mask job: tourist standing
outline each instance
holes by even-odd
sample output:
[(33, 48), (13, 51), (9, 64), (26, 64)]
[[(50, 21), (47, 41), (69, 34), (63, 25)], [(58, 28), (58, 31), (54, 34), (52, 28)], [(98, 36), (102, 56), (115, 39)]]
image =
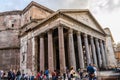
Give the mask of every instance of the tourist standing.
[(13, 70), (12, 75), (12, 80), (15, 80), (16, 76), (15, 70)]
[(94, 78), (95, 74), (94, 73), (95, 71), (92, 65), (93, 64), (89, 64), (88, 68), (87, 66), (87, 71), (89, 76), (89, 80), (92, 80)]
[(36, 76), (36, 79), (39, 80), (40, 79), (40, 75), (41, 75), (39, 71)]
[(94, 73), (95, 75), (94, 79), (98, 78), (97, 77), (97, 68), (95, 64), (93, 64), (93, 67), (95, 71)]
[(8, 70), (8, 80), (11, 80), (12, 78), (12, 70), (11, 68), (9, 72)]
[(20, 80), (21, 78), (21, 73), (19, 69), (16, 74), (16, 80)]
[(56, 73), (55, 69), (52, 73), (52, 80), (57, 80)]
[(72, 66), (70, 69), (70, 78), (73, 79), (75, 78), (75, 71)]
[(47, 68), (45, 71), (45, 74), (48, 80), (49, 80), (49, 70)]

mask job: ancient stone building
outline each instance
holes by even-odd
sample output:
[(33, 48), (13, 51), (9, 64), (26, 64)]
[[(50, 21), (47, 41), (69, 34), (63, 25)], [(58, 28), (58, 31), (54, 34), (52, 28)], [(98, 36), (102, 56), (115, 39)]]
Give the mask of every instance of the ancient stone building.
[(117, 66), (120, 67), (120, 43), (116, 43), (118, 44), (115, 44), (114, 48), (115, 52), (115, 56), (117, 61)]
[(20, 53), (20, 49), (19, 45), (20, 47), (19, 37), (18, 39), (20, 25), (21, 21), (21, 17), (20, 15), (21, 11), (8, 11), (10, 12), (6, 12), (0, 13), (0, 69), (7, 70), (12, 67), (13, 68), (18, 68), (20, 63), (20, 57), (19, 59)]
[[(57, 69), (63, 72), (64, 72), (66, 68), (70, 68), (72, 66), (76, 69), (80, 68), (84, 68), (90, 63), (95, 63), (97, 67), (102, 68), (107, 68), (109, 60), (107, 54), (106, 37), (106, 33), (93, 16), (89, 10), (85, 9), (84, 10), (78, 9), (69, 9), (54, 11), (47, 8), (35, 2), (31, 2), (24, 10), (17, 12), (17, 11), (4, 14), (5, 13), (1, 13), (2, 16), (0, 17), (0, 18), (2, 22), (3, 21), (0, 25), (4, 25), (5, 21), (11, 21), (11, 24), (10, 22), (7, 30), (7, 28), (3, 26), (4, 30), (1, 31), (0, 37), (2, 37), (2, 41), (0, 38), (1, 43), (6, 43), (2, 45), (1, 51), (0, 49), (2, 55), (0, 57), (4, 58), (2, 62), (8, 64), (7, 61), (9, 58), (9, 64), (14, 62), (16, 60), (20, 60), (20, 70), (23, 72), (30, 72), (28, 71), (36, 72), (40, 70), (44, 70), (43, 71), (48, 67), (50, 71), (54, 71), (52, 70)], [(8, 16), (6, 15), (11, 16), (16, 15), (15, 20), (11, 19), (3, 20)], [(9, 31), (16, 32), (16, 34), (14, 33), (8, 33)], [(18, 52), (13, 52), (11, 51), (16, 51), (14, 50), (18, 50)], [(115, 66), (115, 62), (111, 64)], [(11, 53), (8, 53), (10, 49)], [(7, 59), (6, 56), (10, 56)], [(6, 16), (2, 19), (1, 17)], [(7, 47), (3, 48), (5, 47), (3, 46), (9, 46)], [(114, 56), (112, 58), (114, 61)], [(13, 56), (15, 60), (12, 59)], [(4, 33), (5, 30), (6, 36)], [(112, 46), (108, 46), (111, 47), (112, 49)]]
[(106, 47), (107, 51), (107, 55), (108, 57), (107, 58), (108, 62), (108, 66), (112, 66), (111, 67), (118, 64), (116, 62), (115, 56), (114, 43), (115, 45), (114, 40), (112, 36), (111, 32), (109, 28), (105, 28), (104, 30), (106, 34), (106, 43), (107, 49)]

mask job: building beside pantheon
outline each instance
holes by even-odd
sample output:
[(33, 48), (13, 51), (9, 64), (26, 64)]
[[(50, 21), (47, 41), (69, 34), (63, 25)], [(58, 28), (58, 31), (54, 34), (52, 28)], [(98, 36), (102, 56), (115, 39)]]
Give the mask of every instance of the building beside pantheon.
[(43, 69), (43, 71), (47, 68), (51, 71), (55, 70), (55, 69), (59, 70), (63, 73), (68, 67), (69, 69), (72, 65), (75, 69), (82, 68), (86, 68), (86, 66), (90, 63), (96, 64), (97, 67), (102, 68), (106, 68), (111, 65), (114, 66), (116, 65), (116, 61), (115, 59), (114, 52), (112, 44), (113, 43), (109, 35), (106, 34), (106, 32), (100, 25), (93, 16), (89, 10), (85, 9), (66, 9), (55, 11), (54, 11), (43, 6), (37, 3), (32, 1), (29, 5), (22, 10), (20, 11), (14, 11), (4, 12), (0, 13), (0, 65), (0, 69), (8, 70), (10, 68), (16, 69), (20, 69), (23, 72), (31, 72), (29, 71), (36, 72)]

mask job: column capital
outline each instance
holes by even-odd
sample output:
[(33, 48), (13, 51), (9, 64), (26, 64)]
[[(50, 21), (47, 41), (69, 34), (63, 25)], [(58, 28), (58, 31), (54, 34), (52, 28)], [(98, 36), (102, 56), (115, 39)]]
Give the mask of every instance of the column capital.
[(76, 34), (79, 35), (82, 33), (79, 31), (77, 31)]
[(102, 40), (100, 38), (100, 43), (102, 43)]
[(90, 39), (93, 39), (93, 36), (90, 36)]
[(98, 38), (95, 38), (95, 41), (98, 41)]
[(88, 35), (85, 33), (83, 35), (86, 39)]
[(52, 31), (54, 30), (50, 29), (49, 28), (48, 33), (52, 33)]
[(58, 28), (63, 28), (63, 26), (59, 25)]
[(44, 37), (44, 33), (41, 33), (40, 36), (40, 38), (43, 38)]
[(68, 31), (68, 33), (72, 33), (71, 34), (73, 33), (73, 29), (70, 28)]

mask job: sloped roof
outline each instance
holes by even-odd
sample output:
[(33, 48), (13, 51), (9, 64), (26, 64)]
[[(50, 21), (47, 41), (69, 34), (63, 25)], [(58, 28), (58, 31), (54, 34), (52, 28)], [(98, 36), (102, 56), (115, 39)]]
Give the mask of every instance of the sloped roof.
[(110, 30), (107, 26), (105, 29), (104, 27), (104, 30), (107, 36), (110, 36), (112, 40), (113, 43), (114, 41), (114, 39)]
[(0, 12), (0, 16), (9, 15), (14, 15), (21, 14), (23, 12), (20, 10), (16, 10), (12, 11)]
[[(106, 34), (103, 28), (102, 27), (95, 18), (92, 14), (88, 9), (60, 9), (59, 11), (63, 13), (75, 13), (84, 12), (88, 12), (88, 13), (94, 21), (98, 26), (99, 29), (105, 34)], [(89, 25), (88, 25), (89, 27), (91, 26)], [(68, 14), (68, 16), (69, 16), (69, 15)], [(86, 25), (87, 25), (87, 24), (86, 23)]]
[[(59, 10), (57, 11), (56, 12), (52, 14), (48, 17), (37, 23), (29, 29), (28, 30), (36, 30), (37, 29), (44, 24), (45, 24), (49, 21), (53, 22), (52, 21), (54, 17), (55, 18), (59, 18), (62, 14), (62, 16), (67, 18), (71, 20), (73, 20), (73, 21), (86, 26), (86, 27), (90, 27), (89, 28), (94, 30), (105, 35), (105, 32), (104, 31), (100, 32), (95, 29), (91, 28), (90, 26), (85, 24), (81, 22), (76, 19), (75, 19), (68, 15), (64, 14), (64, 11)], [(81, 10), (84, 11), (90, 11), (88, 10)], [(26, 30), (25, 34), (27, 32)], [(25, 32), (21, 33), (24, 34), (24, 33)], [(101, 30), (103, 30), (102, 28)], [(29, 32), (30, 31), (28, 31), (28, 32)], [(52, 20), (51, 20), (51, 19), (52, 19)]]
[(26, 6), (23, 10), (16, 10), (3, 12), (0, 12), (0, 16), (7, 15), (11, 15), (22, 14), (23, 12), (23, 14), (33, 6), (35, 6), (44, 10), (50, 13), (54, 13), (54, 11), (48, 8), (37, 3), (38, 2), (31, 1), (31, 3)]
[[(73, 20), (88, 27), (91, 28), (90, 26), (85, 24), (81, 22), (76, 19), (75, 19), (68, 15), (64, 14), (64, 12), (74, 11), (72, 12), (77, 11), (85, 11), (89, 12), (92, 17), (93, 17), (89, 11), (88, 9), (78, 10), (73, 9), (75, 10), (73, 10), (69, 9), (71, 10), (68, 9), (66, 10), (59, 10), (52, 14), (48, 17), (44, 19), (34, 27), (32, 28), (35, 29), (37, 27), (42, 26), (40, 25), (46, 22), (46, 21), (50, 21), (49, 20), (57, 15), (62, 15), (68, 17), (68, 18)], [(99, 24), (95, 19), (94, 17), (95, 22), (99, 25), (99, 27), (102, 31), (103, 33), (101, 34), (106, 34), (102, 28)], [(95, 30), (95, 29), (94, 28), (94, 30)], [(100, 33), (101, 33), (101, 32), (100, 31)]]
[(23, 13), (24, 13), (28, 10), (33, 6), (35, 6), (39, 8), (43, 8), (42, 9), (49, 12), (50, 13), (54, 13), (54, 11), (48, 8), (37, 3), (33, 1), (29, 4), (28, 5), (28, 6), (23, 9)]

